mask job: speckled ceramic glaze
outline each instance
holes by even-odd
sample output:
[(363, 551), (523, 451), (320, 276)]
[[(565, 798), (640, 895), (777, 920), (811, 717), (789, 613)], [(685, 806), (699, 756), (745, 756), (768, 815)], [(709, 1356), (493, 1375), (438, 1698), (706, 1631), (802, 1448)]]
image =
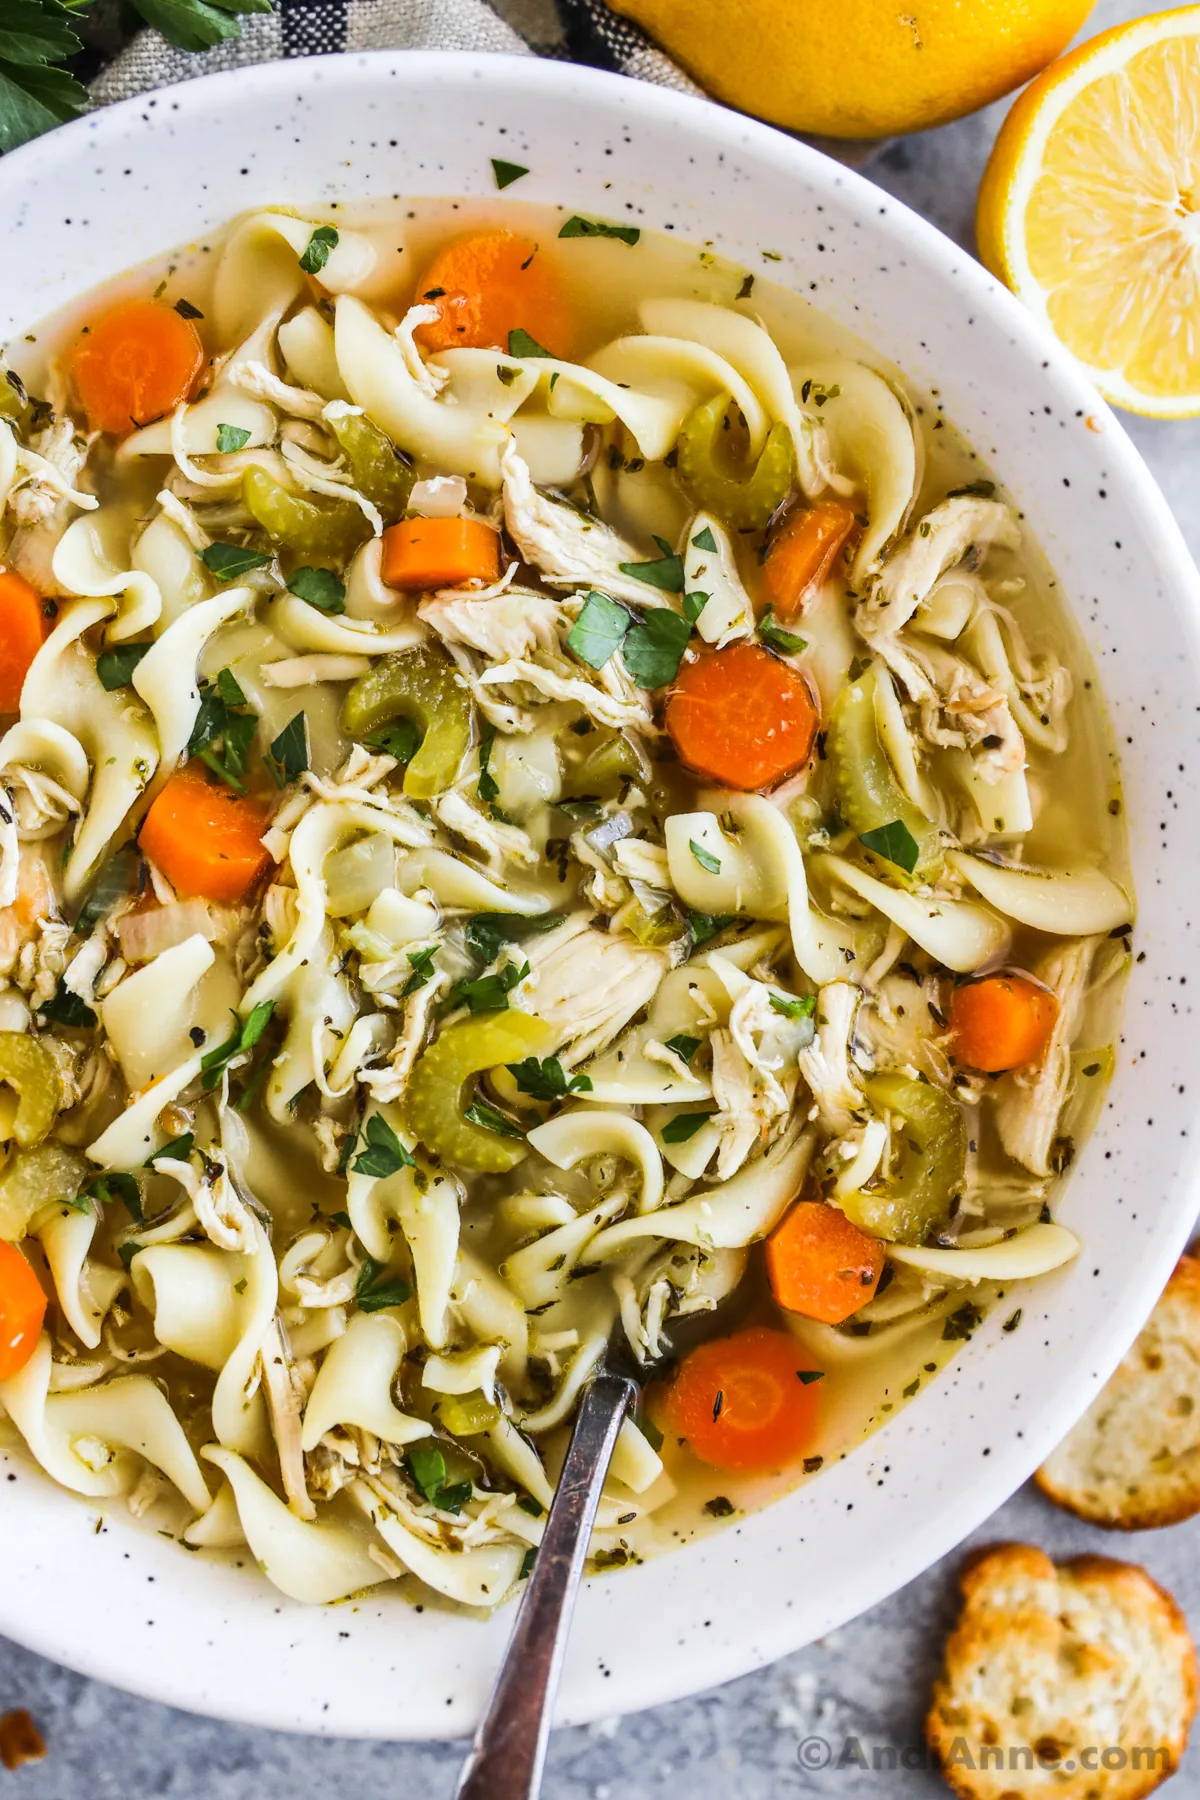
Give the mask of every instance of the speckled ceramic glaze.
[[(1196, 932), (1200, 581), (1164, 502), (1112, 414), (1004, 290), (937, 232), (863, 180), (777, 133), (703, 103), (627, 80), (533, 60), (413, 53), (314, 59), (208, 78), (80, 121), (0, 162), (0, 341), (95, 284), (255, 203), (315, 204), (361, 196), (493, 193), (492, 156), (530, 165), (520, 196), (679, 234), (801, 290), (930, 390), (1008, 486), (1058, 574), (1095, 655), (1119, 737), (1141, 914), (1123, 1038), (1109, 1101), (1060, 1211), (1086, 1243), (1076, 1264), (1024, 1293), (1021, 1329), (1005, 1335), (1000, 1309), (970, 1341), (947, 1374), (846, 1461), (778, 1504), (685, 1551), (589, 1584), (582, 1600), (562, 1694), (564, 1722), (638, 1708), (719, 1682), (795, 1648), (876, 1602), (957, 1542), (1021, 1483), (1089, 1401), (1140, 1327), (1184, 1240), (1194, 1213), (1197, 1109), (1191, 996), (1200, 979)], [(14, 1458), (0, 1457), (0, 1631), (60, 1661), (180, 1706), (267, 1724), (337, 1734), (449, 1738), (473, 1726), (510, 1624), (506, 1613), (485, 1625), (376, 1598), (326, 1609), (297, 1607), (252, 1574), (195, 1557), (114, 1517), (97, 1536), (95, 1515)]]

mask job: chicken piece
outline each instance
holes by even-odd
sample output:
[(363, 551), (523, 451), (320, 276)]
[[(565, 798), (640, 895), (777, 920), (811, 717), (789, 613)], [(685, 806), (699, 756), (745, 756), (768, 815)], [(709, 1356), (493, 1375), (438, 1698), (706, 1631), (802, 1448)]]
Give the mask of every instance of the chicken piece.
[(301, 1421), (306, 1396), (296, 1374), (283, 1326), (277, 1317), (268, 1330), (260, 1352), (263, 1391), (279, 1458), (283, 1486), (290, 1510), (300, 1519), (313, 1520), (316, 1516), (316, 1508), (308, 1492), (301, 1440)]
[(555, 1042), (548, 1046), (568, 1068), (583, 1063), (611, 1043), (630, 1020), (651, 1001), (672, 960), (668, 951), (643, 947), (625, 933), (611, 934), (593, 929), (587, 912), (571, 914), (558, 929), (522, 946), (532, 971), (521, 989), (528, 997), (527, 1009), (546, 1021), (555, 1031)]
[(735, 1174), (755, 1147), (770, 1142), (784, 1128), (792, 1110), (799, 1073), (798, 1057), (802, 1046), (811, 1040), (812, 1028), (809, 1018), (790, 1019), (771, 1006), (772, 989), (763, 982), (747, 980), (731, 1007), (728, 1027), (712, 1032), (712, 1088), (718, 1108), (713, 1120), (723, 1132), (717, 1155), (717, 1174), (722, 1181)]
[(888, 556), (865, 601), (859, 607), (855, 621), (862, 635), (873, 643), (880, 635), (894, 635), (909, 621), (942, 574), (973, 552), (977, 562), (993, 544), (1014, 550), (1020, 543), (1020, 530), (1015, 515), (1006, 504), (962, 493), (945, 499), (926, 515)]
[(560, 632), (562, 602), (522, 587), (510, 586), (498, 595), (435, 596), (420, 603), (417, 615), (435, 631), (443, 642), (462, 644), (478, 652), (492, 664), (515, 658), (528, 658), (538, 654), (561, 659)]
[(662, 1333), (669, 1319), (711, 1311), (739, 1284), (748, 1259), (747, 1250), (712, 1250), (696, 1246), (673, 1244), (664, 1247), (634, 1279), (624, 1274), (615, 1275), (613, 1284), (620, 1306), (622, 1329), (639, 1364), (659, 1359), (670, 1345)]
[(205, 1151), (203, 1172), (191, 1162), (176, 1158), (160, 1158), (153, 1163), (156, 1173), (172, 1178), (184, 1189), (195, 1211), (198, 1223), (210, 1241), (221, 1250), (251, 1255), (258, 1244), (254, 1221), (249, 1209), (238, 1193), (229, 1171), (224, 1152), (215, 1148)]
[(406, 1089), (413, 1065), (428, 1036), (433, 1008), (449, 985), (448, 976), (438, 974), (409, 997), (405, 1007), (402, 1029), (387, 1062), (378, 1068), (361, 1072), (361, 1083), (380, 1104), (399, 1100)]
[(822, 1129), (830, 1135), (841, 1137), (862, 1121), (868, 1106), (851, 1067), (851, 1048), (862, 992), (854, 983), (837, 980), (818, 990), (814, 1039), (798, 1056), (799, 1069), (812, 1094)]
[(501, 459), (505, 524), (523, 559), (536, 568), (550, 585), (572, 588), (597, 588), (614, 598), (628, 600), (640, 605), (662, 604), (662, 596), (640, 579), (622, 573), (620, 564), (642, 561), (640, 553), (617, 535), (610, 527), (538, 492), (531, 479), (528, 468), (511, 439)]
[(17, 444), (18, 479), (9, 493), (8, 510), (19, 525), (30, 526), (45, 524), (61, 516), (64, 529), (68, 508), (95, 510), (100, 503), (95, 496), (79, 490), (77, 480), (86, 463), (90, 447), (89, 440), (81, 436), (71, 418), (65, 415), (55, 419), (26, 446)]
[(1032, 972), (1057, 994), (1058, 1015), (1045, 1057), (1039, 1067), (1007, 1073), (991, 1090), (996, 1124), (1004, 1151), (1033, 1174), (1044, 1177), (1063, 1171), (1067, 1146), (1057, 1138), (1058, 1124), (1071, 1076), (1070, 1048), (1081, 1026), (1095, 956), (1105, 939), (1093, 937), (1060, 944), (1043, 956)]
[(463, 793), (451, 790), (434, 802), (439, 821), (448, 829), (481, 851), (493, 869), (501, 869), (507, 860), (528, 866), (537, 863), (540, 858), (527, 833), (519, 827), (495, 821), (471, 804)]
[(938, 1041), (945, 1030), (945, 1022), (938, 1008), (939, 979), (933, 975), (922, 981), (910, 964), (886, 974), (863, 1005), (855, 1026), (856, 1037), (867, 1050), (873, 1065), (880, 1070), (893, 1070), (915, 1077), (926, 1076), (939, 1085), (947, 1085), (950, 1071), (946, 1054)]
[(315, 421), (322, 417), (326, 404), (324, 398), (313, 391), (288, 384), (270, 370), (264, 362), (256, 360), (236, 361), (227, 371), (227, 378), (235, 386), (253, 397), (273, 406), (293, 418)]

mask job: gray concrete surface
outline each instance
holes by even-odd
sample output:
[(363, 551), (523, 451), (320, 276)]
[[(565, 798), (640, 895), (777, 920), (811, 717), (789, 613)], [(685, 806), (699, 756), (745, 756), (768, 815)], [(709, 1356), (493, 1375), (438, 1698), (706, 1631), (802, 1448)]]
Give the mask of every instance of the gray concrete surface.
[[(930, 1800), (947, 1792), (939, 1777), (921, 1767), (921, 1719), (942, 1636), (952, 1616), (958, 1551), (883, 1605), (823, 1642), (727, 1687), (632, 1718), (557, 1734), (551, 1750), (545, 1800), (778, 1800), (801, 1793), (836, 1800)], [(0, 1639), (0, 1712), (18, 1704), (33, 1711), (49, 1743), (48, 1759), (0, 1781), (0, 1791), (27, 1800), (324, 1800), (352, 1794), (356, 1800), (449, 1800), (460, 1753), (455, 1748), (317, 1741), (209, 1722), (136, 1699), (75, 1675)], [(874, 179), (970, 247), (975, 192), (992, 138), (1005, 109), (1003, 104), (971, 119), (891, 146), (867, 170)], [(1057, 1512), (1030, 1488), (1013, 1498), (977, 1536), (980, 1542), (1023, 1537), (1057, 1556), (1086, 1549), (1138, 1559), (1172, 1591), (1200, 1633), (1200, 1522), (1117, 1540)], [(1194, 554), (1200, 554), (1200, 422), (1161, 424), (1134, 419), (1129, 428), (1178, 515)], [(1170, 1790), (1174, 1796), (1200, 1796), (1200, 1738)], [(502, 0), (501, 10), (526, 29), (536, 25), (544, 0)], [(1090, 31), (1138, 14), (1144, 7), (1108, 0), (1093, 14)]]

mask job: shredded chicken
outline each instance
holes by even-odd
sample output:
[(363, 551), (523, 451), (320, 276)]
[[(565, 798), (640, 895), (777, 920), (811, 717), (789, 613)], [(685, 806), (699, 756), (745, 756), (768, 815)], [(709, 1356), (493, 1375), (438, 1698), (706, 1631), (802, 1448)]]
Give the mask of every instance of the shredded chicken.
[(300, 1519), (311, 1520), (316, 1517), (316, 1509), (307, 1487), (301, 1440), (301, 1421), (306, 1395), (297, 1379), (283, 1325), (277, 1318), (269, 1328), (260, 1352), (262, 1384), (278, 1455), (284, 1491), (291, 1511)]
[(866, 600), (859, 605), (855, 623), (863, 636), (873, 643), (882, 635), (894, 635), (909, 621), (942, 574), (972, 554), (978, 559), (993, 545), (1015, 550), (1021, 539), (1016, 517), (1006, 504), (966, 494), (946, 498), (920, 521), (886, 558)]
[(522, 946), (533, 971), (523, 987), (529, 995), (529, 1009), (553, 1028), (555, 1050), (565, 1066), (575, 1067), (611, 1043), (627, 1023), (651, 1000), (672, 961), (668, 952), (644, 947), (628, 936), (592, 930), (587, 913), (574, 913), (555, 931)]
[(223, 1151), (214, 1147), (205, 1153), (202, 1170), (191, 1160), (176, 1158), (158, 1158), (153, 1165), (157, 1174), (174, 1179), (188, 1196), (201, 1229), (218, 1249), (248, 1255), (256, 1249), (257, 1239), (253, 1216), (237, 1191)]
[(836, 981), (821, 988), (817, 996), (814, 1037), (810, 1045), (798, 1053), (799, 1070), (809, 1088), (822, 1128), (831, 1135), (842, 1136), (861, 1120), (867, 1103), (851, 1067), (851, 1048), (862, 991), (851, 982)]
[(528, 866), (538, 863), (540, 857), (526, 832), (516, 825), (501, 823), (489, 817), (471, 803), (461, 791), (450, 790), (435, 801), (435, 809), (440, 822), (450, 831), (461, 837), (481, 852), (492, 867), (500, 868), (507, 859)]
[(598, 588), (610, 596), (640, 604), (661, 603), (661, 598), (638, 578), (623, 573), (620, 564), (642, 561), (639, 552), (619, 537), (610, 527), (540, 493), (534, 486), (526, 464), (511, 440), (501, 459), (505, 523), (524, 560), (536, 568), (551, 586), (571, 588)]
[(1059, 1121), (1071, 1076), (1070, 1050), (1081, 1023), (1095, 957), (1104, 939), (1088, 937), (1058, 945), (1040, 960), (1032, 972), (1057, 994), (1058, 1014), (1048, 1049), (1040, 1066), (1032, 1070), (1018, 1070), (1001, 1078), (992, 1091), (995, 1121), (1005, 1152), (1033, 1174), (1045, 1177), (1062, 1171), (1068, 1159), (1058, 1140)]

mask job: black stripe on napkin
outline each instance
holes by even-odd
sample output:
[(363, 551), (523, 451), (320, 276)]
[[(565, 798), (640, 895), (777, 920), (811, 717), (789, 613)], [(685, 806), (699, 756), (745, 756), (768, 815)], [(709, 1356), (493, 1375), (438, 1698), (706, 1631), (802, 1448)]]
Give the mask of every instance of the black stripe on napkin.
[(628, 73), (634, 58), (652, 48), (650, 41), (640, 28), (611, 11), (601, 0), (556, 0), (570, 55), (575, 60), (617, 73)]
[(277, 0), (284, 57), (301, 57), (342, 51), (346, 45), (347, 31), (346, 0)]

